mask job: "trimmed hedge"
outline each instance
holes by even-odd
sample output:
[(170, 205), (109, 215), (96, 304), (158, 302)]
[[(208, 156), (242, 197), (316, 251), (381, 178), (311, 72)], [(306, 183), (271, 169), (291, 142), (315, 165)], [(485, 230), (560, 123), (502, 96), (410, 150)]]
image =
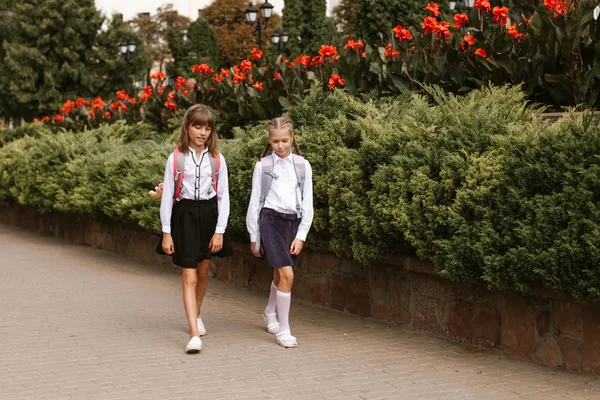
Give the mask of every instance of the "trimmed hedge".
[[(314, 171), (315, 219), (309, 245), (313, 248), (326, 242), (340, 255), (352, 257), (368, 265), (384, 254), (414, 252), (422, 259), (432, 261), (439, 273), (455, 282), (485, 281), (493, 289), (526, 291), (534, 284), (542, 284), (582, 298), (600, 298), (600, 159), (600, 123), (590, 115), (569, 116), (552, 125), (541, 119), (541, 111), (527, 104), (519, 88), (491, 88), (456, 97), (430, 87), (429, 98), (413, 95), (365, 103), (340, 91), (328, 96), (315, 90), (289, 109), (302, 153), (310, 160)], [(162, 177), (165, 160), (174, 146), (175, 134), (162, 142), (138, 139), (146, 127), (119, 124), (79, 133), (43, 131), (8, 143), (0, 151), (0, 199), (11, 200), (40, 209), (132, 220), (147, 229), (159, 232), (158, 204), (146, 194)], [(235, 129), (235, 139), (220, 144), (229, 166), (232, 208), (229, 231), (238, 239), (246, 240), (245, 219), (253, 166), (266, 144), (266, 124)]]

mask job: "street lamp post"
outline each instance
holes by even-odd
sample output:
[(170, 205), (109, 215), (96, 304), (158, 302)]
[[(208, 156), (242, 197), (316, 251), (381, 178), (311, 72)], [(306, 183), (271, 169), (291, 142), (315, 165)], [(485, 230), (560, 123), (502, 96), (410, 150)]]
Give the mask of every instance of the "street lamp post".
[(258, 40), (258, 48), (262, 51), (262, 31), (266, 29), (268, 22), (272, 15), (273, 6), (266, 0), (260, 7), (260, 12), (262, 16), (258, 17), (258, 10), (250, 3), (248, 8), (245, 12), (246, 21), (251, 27), (253, 33), (257, 32)]
[(121, 55), (124, 56), (128, 61), (129, 55), (134, 53), (136, 48), (136, 44), (134, 42), (130, 42), (128, 43), (123, 43), (119, 45), (119, 50)]
[(278, 53), (285, 53), (287, 49), (287, 43), (289, 39), (289, 35), (286, 31), (281, 33), (274, 33), (271, 38), (273, 44), (276, 46)]

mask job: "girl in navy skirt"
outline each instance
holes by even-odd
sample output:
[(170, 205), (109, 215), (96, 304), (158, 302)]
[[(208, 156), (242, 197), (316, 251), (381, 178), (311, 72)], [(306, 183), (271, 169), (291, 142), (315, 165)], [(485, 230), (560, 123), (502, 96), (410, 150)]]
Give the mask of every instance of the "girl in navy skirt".
[(200, 316), (202, 303), (207, 285), (209, 261), (212, 256), (229, 256), (233, 254), (231, 243), (225, 234), (229, 213), (228, 175), (225, 160), (217, 148), (217, 135), (214, 118), (208, 107), (201, 105), (194, 105), (187, 110), (182, 122), (177, 148), (169, 157), (166, 163), (160, 210), (162, 229), (162, 242), (156, 252), (172, 255), (174, 264), (182, 267), (183, 292), (184, 306), (190, 330), (190, 339), (186, 347), (186, 352), (199, 352), (202, 348), (201, 336), (207, 333)]
[[(274, 270), (269, 299), (264, 315), (268, 333), (276, 333), (276, 342), (283, 347), (298, 347), (297, 339), (290, 332), (289, 317), (294, 271), (298, 256), (301, 252), (313, 219), (312, 171), (309, 162), (300, 156), (294, 137), (292, 123), (286, 116), (271, 120), (268, 125), (269, 136), (263, 157), (255, 166), (252, 183), (252, 192), (246, 219), (247, 227), (251, 240), (251, 250), (257, 258), (264, 254), (269, 264)], [(270, 146), (272, 153), (266, 156)], [(295, 154), (290, 151), (294, 146)]]

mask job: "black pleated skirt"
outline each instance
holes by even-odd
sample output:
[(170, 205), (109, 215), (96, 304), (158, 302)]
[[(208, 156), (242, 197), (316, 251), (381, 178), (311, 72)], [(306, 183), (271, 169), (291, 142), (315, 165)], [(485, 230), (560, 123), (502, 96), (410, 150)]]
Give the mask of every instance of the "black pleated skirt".
[[(196, 268), (198, 263), (211, 258), (212, 256), (219, 257), (233, 256), (232, 242), (226, 232), (223, 237), (223, 247), (218, 253), (212, 253), (208, 246), (215, 231), (218, 216), (216, 196), (208, 200), (190, 200), (184, 199), (174, 204), (171, 219), (171, 234), (173, 239), (175, 251), (173, 255), (173, 263), (183, 268)], [(155, 251), (160, 254), (165, 254), (162, 248), (162, 236)]]

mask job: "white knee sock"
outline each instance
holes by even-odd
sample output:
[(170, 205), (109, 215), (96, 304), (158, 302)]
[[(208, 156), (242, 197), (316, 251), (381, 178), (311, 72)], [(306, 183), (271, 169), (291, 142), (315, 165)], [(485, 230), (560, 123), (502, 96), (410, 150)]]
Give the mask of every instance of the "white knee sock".
[(291, 304), (291, 292), (287, 293), (277, 290), (276, 294), (277, 300), (277, 308), (279, 320), (279, 332), (283, 332), (290, 331), (289, 320), (289, 312)]
[(267, 314), (267, 323), (273, 323), (278, 321), (275, 314), (277, 305), (277, 287), (273, 281), (270, 288), (270, 294), (267, 306), (265, 310), (265, 314)]

